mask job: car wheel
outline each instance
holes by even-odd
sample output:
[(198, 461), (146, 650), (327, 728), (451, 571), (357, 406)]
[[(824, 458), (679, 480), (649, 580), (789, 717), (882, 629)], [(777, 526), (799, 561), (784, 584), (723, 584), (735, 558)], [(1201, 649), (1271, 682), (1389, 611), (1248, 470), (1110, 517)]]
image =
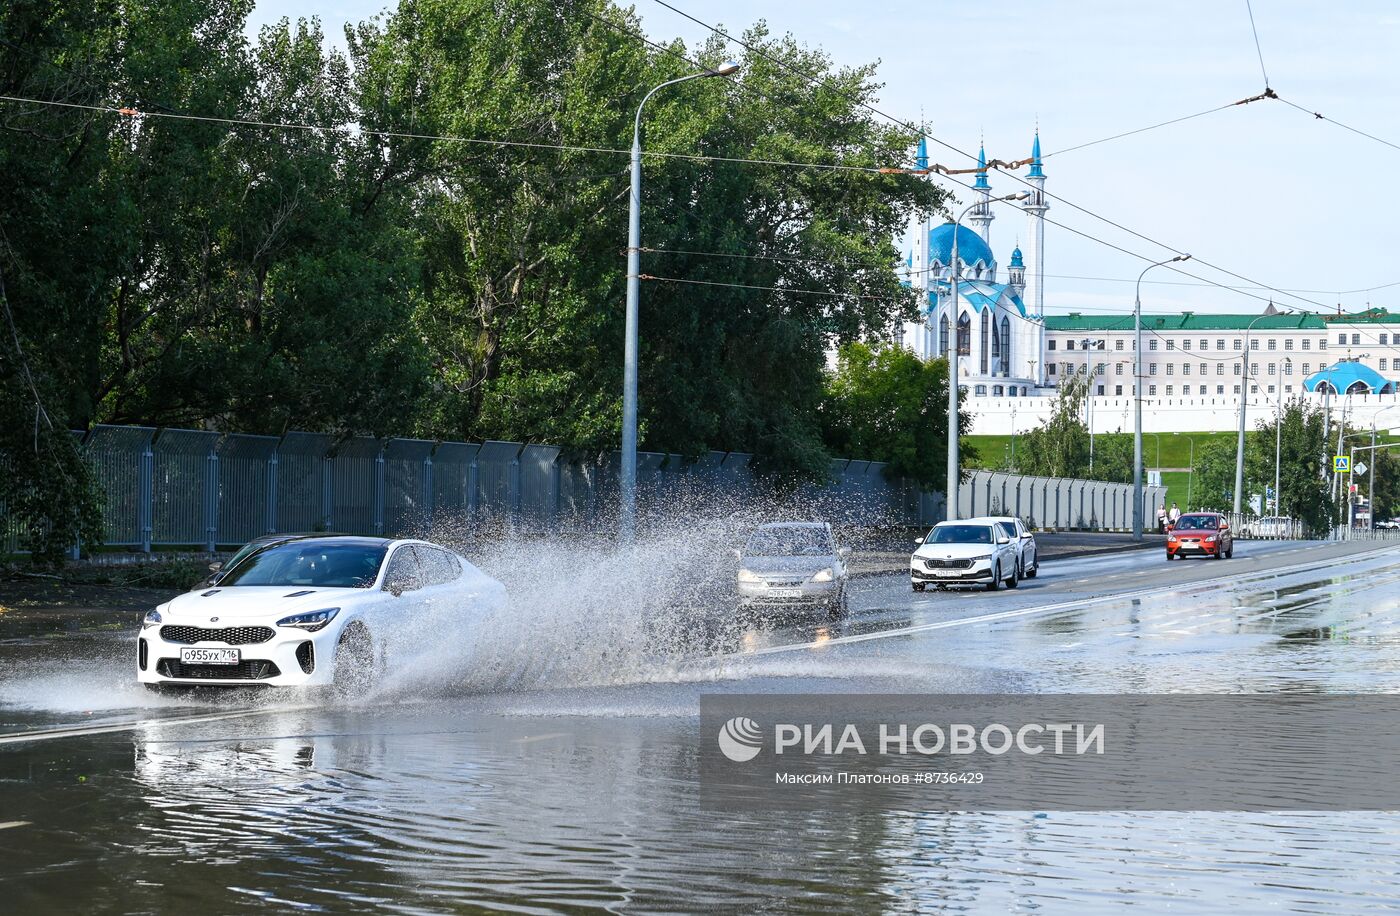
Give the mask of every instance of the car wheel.
[(995, 591), (999, 589), (1001, 585), (1001, 570), (998, 562), (993, 569), (993, 575), (991, 581), (986, 584), (987, 591)]
[(849, 611), (847, 594), (844, 588), (842, 588), (835, 603), (831, 607), (828, 612), (829, 619), (836, 620), (842, 620), (847, 617)]
[(1011, 577), (1007, 581), (1005, 586), (1009, 589), (1014, 589), (1018, 586), (1021, 577), (1019, 567), (1013, 568)]
[(1025, 578), (1030, 579), (1036, 578), (1038, 574), (1038, 559), (1033, 563), (1030, 569), (1025, 572)]
[(342, 633), (336, 647), (334, 662), (333, 683), (336, 691), (343, 696), (352, 697), (363, 696), (372, 690), (377, 680), (377, 672), (372, 639), (367, 629), (359, 622), (351, 622)]
[(1173, 560), (1175, 556), (1170, 552), (1166, 552), (1166, 560), (1169, 562)]
[(924, 592), (926, 587), (926, 583), (912, 583), (912, 590), (915, 592)]
[(1227, 559), (1233, 559), (1233, 542), (1225, 553)]

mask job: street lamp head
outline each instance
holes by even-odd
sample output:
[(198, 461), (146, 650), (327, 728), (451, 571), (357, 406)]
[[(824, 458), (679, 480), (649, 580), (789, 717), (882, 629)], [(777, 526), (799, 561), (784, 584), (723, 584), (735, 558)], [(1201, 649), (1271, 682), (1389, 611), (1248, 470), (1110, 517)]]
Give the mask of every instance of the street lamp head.
[(737, 62), (733, 61), (727, 61), (719, 66), (711, 69), (706, 72), (705, 76), (728, 76), (737, 72), (741, 69), (741, 65)]
[(1177, 262), (1190, 260), (1192, 256), (1188, 253), (1182, 253), (1172, 259), (1172, 260)]
[(1028, 199), (1031, 196), (1029, 192), (1025, 190), (1002, 196), (1000, 199), (1007, 201), (1015, 201)]

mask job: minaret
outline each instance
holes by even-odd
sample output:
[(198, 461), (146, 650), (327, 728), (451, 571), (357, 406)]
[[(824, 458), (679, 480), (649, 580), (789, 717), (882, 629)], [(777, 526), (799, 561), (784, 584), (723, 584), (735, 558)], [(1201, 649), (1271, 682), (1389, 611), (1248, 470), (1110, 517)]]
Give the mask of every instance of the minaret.
[(1008, 269), (1008, 283), (1014, 293), (1019, 297), (1024, 296), (1025, 286), (1025, 269), (1022, 252), (1018, 245), (1013, 251)]
[[(1024, 292), (1022, 300), (1030, 314), (1040, 321), (1044, 314), (1044, 214), (1049, 208), (1044, 192), (1045, 175), (1043, 171), (1038, 128), (1035, 134), (1032, 151), (1032, 164), (1026, 180), (1031, 187), (1030, 197), (1022, 204), (1028, 219), (1028, 257), (1024, 272)], [(1045, 368), (1043, 363), (1036, 368), (1038, 384), (1045, 385)], [(1043, 321), (1039, 330), (1040, 341), (1034, 352), (1043, 352)]]
[[(929, 358), (935, 355), (937, 345), (936, 336), (931, 329), (931, 318), (923, 314), (927, 306), (927, 290), (931, 288), (928, 242), (930, 229), (928, 215), (914, 217), (911, 222), (912, 244), (912, 258), (909, 265), (911, 271), (910, 282), (912, 288), (919, 291), (919, 314), (914, 323), (906, 326), (906, 345), (921, 357)], [(921, 134), (918, 140), (916, 155), (916, 166), (920, 169), (928, 169), (927, 138)]]
[(990, 247), (990, 223), (996, 217), (990, 205), (991, 188), (988, 180), (984, 145), (979, 148), (978, 169), (973, 189), (978, 198), (976, 208), (969, 214), (968, 219), (974, 229)]

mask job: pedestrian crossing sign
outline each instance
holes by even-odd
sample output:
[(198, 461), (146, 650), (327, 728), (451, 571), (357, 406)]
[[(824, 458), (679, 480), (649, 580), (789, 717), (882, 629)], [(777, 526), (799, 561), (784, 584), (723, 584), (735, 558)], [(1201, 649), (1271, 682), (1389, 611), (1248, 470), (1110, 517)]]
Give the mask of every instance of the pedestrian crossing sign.
[(1350, 461), (1348, 456), (1342, 455), (1334, 456), (1334, 472), (1341, 473), (1350, 471)]

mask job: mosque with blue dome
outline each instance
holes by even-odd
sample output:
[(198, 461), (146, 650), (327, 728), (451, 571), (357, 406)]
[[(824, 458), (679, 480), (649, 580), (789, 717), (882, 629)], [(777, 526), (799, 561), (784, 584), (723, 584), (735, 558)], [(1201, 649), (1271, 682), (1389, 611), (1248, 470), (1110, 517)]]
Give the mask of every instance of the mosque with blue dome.
[[(991, 240), (991, 225), (995, 219), (984, 149), (980, 150), (972, 210), (957, 229), (958, 293), (953, 301), (952, 266), (955, 225), (948, 221), (936, 226), (927, 218), (915, 221), (909, 228), (913, 246), (907, 251), (902, 278), (906, 285), (921, 290), (921, 319), (904, 324), (903, 344), (924, 358), (942, 357), (956, 344), (961, 382), (979, 395), (1011, 397), (1041, 394), (1046, 386), (1044, 304), (1044, 214), (1048, 207), (1044, 193), (1044, 179), (1038, 132), (1033, 140), (1028, 197), (1019, 203), (1027, 221), (1022, 238), (1026, 251), (1018, 244), (1011, 253), (1003, 282)], [(917, 158), (920, 168), (928, 168), (927, 140), (920, 137)]]

